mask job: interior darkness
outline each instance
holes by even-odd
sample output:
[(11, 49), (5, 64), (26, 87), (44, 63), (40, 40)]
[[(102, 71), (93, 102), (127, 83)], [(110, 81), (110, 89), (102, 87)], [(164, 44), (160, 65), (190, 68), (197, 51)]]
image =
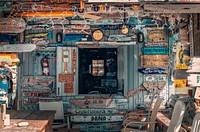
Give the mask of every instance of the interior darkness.
[(79, 94), (90, 94), (94, 93), (107, 94), (116, 94), (117, 92), (117, 48), (79, 48)]

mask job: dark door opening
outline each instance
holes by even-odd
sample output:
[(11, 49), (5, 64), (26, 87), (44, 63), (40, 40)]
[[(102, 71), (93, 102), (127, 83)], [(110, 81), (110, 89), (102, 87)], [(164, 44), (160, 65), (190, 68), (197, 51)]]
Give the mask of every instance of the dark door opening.
[(117, 93), (117, 48), (80, 48), (79, 51), (79, 94), (90, 94), (98, 92), (101, 94), (113, 94)]

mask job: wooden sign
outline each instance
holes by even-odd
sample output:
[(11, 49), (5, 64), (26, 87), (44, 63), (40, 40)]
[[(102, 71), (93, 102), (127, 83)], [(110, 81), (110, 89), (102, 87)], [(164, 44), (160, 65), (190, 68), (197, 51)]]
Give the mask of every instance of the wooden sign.
[(84, 30), (82, 29), (86, 30), (90, 29), (90, 25), (76, 24), (78, 25), (68, 25), (64, 27), (67, 29), (71, 29)]
[(71, 121), (74, 122), (112, 122), (123, 121), (124, 117), (124, 115), (86, 115), (88, 116), (82, 115), (74, 115), (72, 116), (71, 117)]
[(191, 63), (189, 67), (188, 68), (187, 72), (190, 73), (195, 73), (196, 71), (196, 73), (200, 72), (200, 58), (198, 57), (194, 57), (192, 58), (191, 59)]
[(68, 111), (75, 115), (91, 115), (89, 114), (96, 115), (101, 115), (99, 114), (104, 115), (110, 115), (120, 113), (120, 110), (114, 109), (68, 109)]
[(72, 61), (72, 71), (74, 75), (76, 72), (76, 64), (77, 58), (76, 51), (77, 50), (73, 49), (73, 54), (72, 58), (73, 56)]
[(199, 86), (200, 86), (200, 74), (190, 74), (187, 79), (188, 79), (188, 84), (194, 87)]
[(153, 91), (162, 90), (166, 84), (166, 82), (144, 82), (143, 85), (129, 92), (128, 92), (127, 96), (124, 97), (127, 99), (143, 91), (148, 91), (149, 90)]
[(146, 82), (166, 82), (167, 80), (167, 76), (165, 75), (145, 75), (144, 80)]
[(188, 70), (183, 69), (179, 69), (181, 70), (177, 69), (173, 71), (173, 78), (176, 79), (187, 79), (187, 78), (189, 75), (189, 73), (185, 72)]
[(103, 132), (107, 131), (105, 132), (116, 132), (120, 130), (121, 128), (121, 122), (112, 122), (106, 123), (100, 122), (102, 123), (94, 123), (96, 124), (92, 123), (75, 123), (77, 124), (73, 123), (72, 126), (74, 128), (80, 128), (80, 131), (89, 132), (95, 132), (99, 131)]
[(16, 54), (0, 54), (0, 66), (4, 66), (2, 65), (6, 64), (10, 66), (13, 66), (17, 64), (19, 61), (18, 55)]
[(168, 46), (168, 44), (166, 38), (166, 34), (164, 30), (160, 29), (157, 29), (153, 30), (149, 30), (148, 33), (148, 43), (144, 44), (147, 46)]
[(70, 83), (74, 82), (74, 74), (66, 73), (68, 74), (62, 73), (60, 73), (58, 78), (59, 82), (70, 82)]
[(146, 55), (153, 55), (160, 54), (163, 55), (161, 54), (166, 55), (168, 54), (168, 47), (143, 47), (142, 50), (143, 54)]
[(87, 1), (93, 3), (97, 2), (97, 3), (101, 2), (105, 3), (103, 2), (115, 2), (113, 3), (118, 2), (127, 2), (125, 3), (132, 2), (138, 2), (138, 0), (89, 0)]
[(4, 19), (0, 19), (0, 33), (20, 33), (24, 31), (26, 27), (26, 23), (25, 23), (24, 19), (20, 18), (2, 18)]
[(73, 17), (74, 15), (75, 14), (71, 11), (54, 11), (50, 12), (27, 12), (17, 13), (17, 16), (20, 17), (51, 17), (49, 18), (54, 17)]
[(185, 79), (181, 80), (174, 80), (175, 89), (176, 88), (185, 88), (187, 84), (187, 80)]
[(33, 98), (35, 97), (31, 98), (25, 98), (23, 102), (24, 104), (31, 105), (35, 105), (39, 103), (39, 99), (37, 98)]
[(27, 77), (22, 77), (21, 82), (21, 88), (24, 89), (29, 89), (33, 91), (34, 92), (42, 93), (42, 92), (46, 93), (45, 92), (51, 93), (56, 91), (54, 91), (55, 89), (55, 77), (51, 76), (25, 76)]
[(163, 89), (167, 82), (165, 81), (166, 82), (162, 81), (159, 81), (155, 82), (144, 82), (143, 85), (147, 90), (151, 90), (153, 91), (162, 90)]
[(168, 55), (142, 55), (140, 59), (141, 63), (140, 62), (141, 66), (141, 67), (148, 68), (167, 68), (168, 66)]
[(65, 83), (64, 86), (64, 92), (67, 93), (73, 93), (74, 92), (73, 83)]
[(123, 42), (130, 42), (131, 41), (131, 37), (127, 37), (126, 35), (109, 35), (108, 40), (108, 41), (112, 41)]
[(88, 41), (92, 41), (92, 36), (87, 34), (65, 34), (64, 42), (75, 42), (86, 41), (84, 42)]
[(0, 46), (0, 52), (20, 52), (18, 53), (25, 52), (30, 52), (36, 49), (36, 45), (34, 44), (8, 44)]
[(143, 74), (167, 74), (167, 72), (168, 72), (166, 68), (139, 68), (138, 71)]
[(184, 45), (180, 43), (176, 43), (176, 58), (175, 56), (176, 60), (176, 69), (188, 69), (188, 68), (190, 61), (190, 46), (191, 45), (187, 44)]
[(194, 97), (195, 99), (199, 99), (200, 101), (200, 87), (197, 87), (195, 93)]
[(76, 99), (70, 100), (70, 104), (71, 103), (80, 108), (116, 108), (118, 104), (119, 105), (126, 105), (128, 101), (127, 99), (111, 99), (107, 98), (109, 99)]

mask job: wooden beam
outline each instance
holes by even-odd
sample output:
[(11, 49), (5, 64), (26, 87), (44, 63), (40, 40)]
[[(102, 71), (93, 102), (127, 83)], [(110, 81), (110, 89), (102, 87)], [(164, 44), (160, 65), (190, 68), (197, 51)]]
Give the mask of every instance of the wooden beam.
[(194, 4), (145, 4), (144, 7), (145, 12), (160, 13), (200, 13), (200, 12), (199, 8), (200, 4), (198, 3)]

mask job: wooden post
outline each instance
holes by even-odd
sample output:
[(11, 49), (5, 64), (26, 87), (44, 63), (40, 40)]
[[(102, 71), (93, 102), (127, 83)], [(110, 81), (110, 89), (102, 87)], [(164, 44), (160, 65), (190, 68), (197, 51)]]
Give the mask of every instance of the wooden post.
[(0, 104), (0, 128), (3, 128), (4, 126), (4, 118), (6, 111), (6, 104)]

